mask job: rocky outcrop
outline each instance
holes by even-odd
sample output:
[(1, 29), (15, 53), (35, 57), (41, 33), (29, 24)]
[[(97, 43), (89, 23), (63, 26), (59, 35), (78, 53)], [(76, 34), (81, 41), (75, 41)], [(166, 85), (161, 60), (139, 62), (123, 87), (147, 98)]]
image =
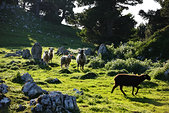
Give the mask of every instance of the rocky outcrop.
[(4, 106), (9, 104), (11, 100), (4, 95), (5, 94), (8, 92), (8, 88), (7, 90), (8, 86), (4, 84), (0, 84), (0, 108), (2, 108)]
[(39, 43), (35, 43), (32, 48), (31, 50), (32, 56), (35, 61), (40, 61), (41, 60), (42, 52), (42, 48), (40, 44)]
[(22, 75), (21, 78), (24, 83), (29, 82), (27, 81), (32, 82), (34, 81), (30, 74), (28, 73), (26, 73)]
[[(57, 91), (53, 91), (48, 94), (42, 95), (39, 96), (37, 100), (36, 106), (31, 109), (32, 112), (35, 113), (43, 112), (50, 113), (63, 113), (78, 112), (79, 110), (79, 109), (76, 102), (76, 97), (62, 94), (62, 93)], [(34, 100), (33, 102), (35, 102)]]
[(85, 55), (93, 55), (93, 52), (91, 48), (87, 48), (83, 49), (85, 50)]
[(41, 87), (37, 86), (38, 85), (34, 82), (28, 81), (30, 82), (25, 83), (23, 87), (22, 88), (22, 92), (23, 90), (24, 94), (30, 98), (35, 98), (44, 93), (44, 92)]
[(27, 49), (25, 50), (23, 50), (22, 54), (22, 58), (27, 59), (31, 57), (30, 51)]
[(58, 48), (57, 52), (55, 53), (58, 55), (68, 55), (69, 51), (62, 46), (63, 47)]
[(99, 55), (99, 54), (103, 55), (107, 53), (108, 51), (108, 50), (105, 44), (101, 44), (98, 50), (97, 54)]
[(3, 95), (7, 93), (8, 91), (8, 86), (4, 84), (0, 84), (0, 94), (4, 94)]

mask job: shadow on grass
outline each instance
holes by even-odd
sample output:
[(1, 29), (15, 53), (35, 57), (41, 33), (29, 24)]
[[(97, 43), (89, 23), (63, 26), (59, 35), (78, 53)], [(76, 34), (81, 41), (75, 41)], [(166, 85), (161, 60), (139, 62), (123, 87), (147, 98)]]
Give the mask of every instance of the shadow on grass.
[(38, 64), (39, 68), (46, 70), (51, 70), (51, 67), (47, 66), (49, 65)]
[(47, 64), (50, 65), (52, 67), (56, 67), (60, 66), (56, 63), (51, 63)]
[(132, 101), (144, 103), (152, 104), (156, 106), (162, 106), (163, 104), (154, 100), (155, 99), (150, 99), (145, 97), (141, 98), (133, 97), (134, 98), (130, 97), (125, 97), (128, 99)]
[(1, 108), (0, 109), (0, 113), (10, 113), (9, 109), (10, 109), (8, 105), (6, 105)]
[(141, 83), (141, 87), (142, 86), (146, 88), (153, 88), (158, 86), (158, 84), (153, 82), (147, 81), (145, 81)]

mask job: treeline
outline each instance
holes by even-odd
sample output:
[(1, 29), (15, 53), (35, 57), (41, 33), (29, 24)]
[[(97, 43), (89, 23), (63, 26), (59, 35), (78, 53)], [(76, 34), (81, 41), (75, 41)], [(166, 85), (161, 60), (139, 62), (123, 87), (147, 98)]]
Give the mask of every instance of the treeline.
[[(141, 4), (144, 0), (0, 0), (0, 6), (6, 3), (9, 4), (17, 5), (23, 9), (31, 12), (38, 17), (43, 17), (44, 20), (51, 22), (55, 24), (61, 24), (64, 18), (67, 23), (71, 24), (78, 27), (81, 26), (82, 28), (81, 32), (77, 33), (79, 37), (83, 38), (83, 41), (100, 44), (105, 43), (109, 44), (113, 43), (117, 45), (121, 42), (126, 42), (131, 39), (134, 40), (144, 40), (148, 38), (152, 35), (157, 31), (163, 28), (169, 24), (169, 0), (154, 0), (161, 5), (162, 8), (156, 11), (150, 9), (147, 13), (142, 10), (138, 13), (145, 19), (148, 20), (148, 24), (140, 24), (136, 29), (135, 26), (138, 23), (134, 19), (133, 14), (122, 15), (122, 11), (126, 9), (130, 6), (135, 6), (133, 5)], [(85, 10), (81, 13), (74, 13), (73, 10), (76, 2), (78, 6), (89, 6), (89, 8)]]

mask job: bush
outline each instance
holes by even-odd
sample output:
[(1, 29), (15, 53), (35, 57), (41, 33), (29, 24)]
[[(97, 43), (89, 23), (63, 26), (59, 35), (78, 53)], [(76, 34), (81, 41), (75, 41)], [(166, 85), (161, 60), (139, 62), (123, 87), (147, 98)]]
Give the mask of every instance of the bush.
[(108, 76), (114, 76), (120, 73), (127, 73), (129, 72), (125, 69), (121, 69), (123, 70), (109, 70), (107, 73)]
[(169, 81), (169, 76), (166, 76), (165, 73), (169, 68), (169, 59), (164, 65), (163, 67), (160, 67), (152, 69), (149, 74), (151, 74), (149, 75), (156, 79), (167, 81)]
[(129, 73), (133, 73), (131, 72), (138, 74), (144, 73), (148, 68), (149, 70), (149, 65), (145, 62), (132, 58), (131, 58), (124, 60), (120, 59), (114, 60), (110, 62), (108, 62), (105, 66), (106, 69), (109, 70), (119, 70), (126, 69)]
[(88, 67), (90, 67), (94, 69), (103, 68), (105, 66), (105, 62), (99, 57), (98, 57), (91, 59), (88, 65)]

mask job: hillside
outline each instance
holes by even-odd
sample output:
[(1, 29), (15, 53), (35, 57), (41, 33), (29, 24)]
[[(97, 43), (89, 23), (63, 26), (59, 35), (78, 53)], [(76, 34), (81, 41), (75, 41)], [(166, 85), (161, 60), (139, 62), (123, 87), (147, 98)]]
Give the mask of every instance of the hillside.
[[(68, 70), (66, 69), (61, 69), (60, 64), (61, 56), (54, 54), (53, 60), (47, 65), (36, 64), (33, 59), (24, 59), (21, 55), (15, 56), (5, 57), (6, 54), (13, 53), (27, 49), (31, 51), (32, 46), (35, 42), (39, 42), (42, 47), (42, 53), (50, 47), (54, 47), (54, 52), (55, 54), (59, 47), (63, 46), (70, 49), (72, 55), (76, 57), (78, 48), (89, 47), (93, 49), (91, 45), (82, 42), (76, 35), (77, 30), (67, 26), (61, 25), (54, 25), (34, 17), (31, 13), (26, 13), (19, 9), (14, 9), (14, 12), (11, 9), (0, 11), (0, 80), (5, 81), (5, 83), (8, 87), (8, 92), (4, 95), (11, 99), (10, 105), (0, 106), (0, 113), (21, 113), (26, 112), (31, 113), (31, 109), (37, 105), (30, 106), (30, 98), (23, 93), (22, 90), (24, 84), (20, 78), (25, 73), (29, 73), (32, 77), (35, 83), (44, 90), (49, 91), (59, 91), (65, 94), (75, 96), (79, 108), (79, 112), (84, 113), (134, 113), (168, 113), (169, 105), (169, 76), (164, 74), (169, 68), (169, 61), (164, 62), (160, 61), (154, 62), (150, 59), (143, 60), (135, 57), (136, 47), (143, 42), (128, 42), (128, 43), (119, 45), (116, 49), (113, 44), (108, 46), (109, 53), (104, 56), (98, 55), (87, 56), (88, 62), (85, 66), (84, 70), (77, 69), (77, 64), (75, 59), (72, 59)], [(151, 77), (150, 81), (146, 80), (140, 84), (140, 89), (137, 95), (133, 96), (131, 93), (133, 88), (124, 86), (123, 89), (127, 96), (123, 95), (118, 86), (111, 95), (112, 88), (114, 85), (114, 78), (117, 73), (142, 74), (147, 74)], [(58, 78), (57, 79), (62, 82), (58, 84), (54, 83), (49, 83), (49, 80)], [(18, 110), (20, 105), (25, 106), (25, 110)], [(82, 77), (87, 74), (89, 78), (84, 78)], [(76, 90), (84, 92), (82, 93), (76, 92), (78, 91)], [(163, 33), (167, 33), (165, 29)], [(0, 93), (0, 99), (2, 97)]]
[[(35, 42), (39, 42), (42, 46), (50, 46), (57, 47), (64, 46), (68, 48), (71, 46), (71, 48), (75, 48), (80, 47), (87, 46), (88, 44), (81, 43), (81, 39), (76, 36), (76, 33), (78, 30), (68, 26), (62, 25), (55, 25), (42, 20), (43, 19), (37, 18), (32, 14), (28, 12), (27, 13), (17, 8), (13, 8), (15, 9), (11, 9), (1, 10), (0, 15), (0, 35), (1, 33), (0, 40), (0, 47), (31, 47)], [(75, 40), (75, 44), (74, 42)]]
[(168, 48), (169, 41), (169, 37), (168, 39), (169, 33), (169, 25), (164, 28), (156, 32), (148, 39), (141, 44), (137, 47), (138, 49), (137, 54), (140, 55), (144, 56), (146, 58), (157, 59), (155, 60), (163, 59), (167, 59), (165, 60), (169, 59), (169, 53), (168, 55), (169, 47)]

